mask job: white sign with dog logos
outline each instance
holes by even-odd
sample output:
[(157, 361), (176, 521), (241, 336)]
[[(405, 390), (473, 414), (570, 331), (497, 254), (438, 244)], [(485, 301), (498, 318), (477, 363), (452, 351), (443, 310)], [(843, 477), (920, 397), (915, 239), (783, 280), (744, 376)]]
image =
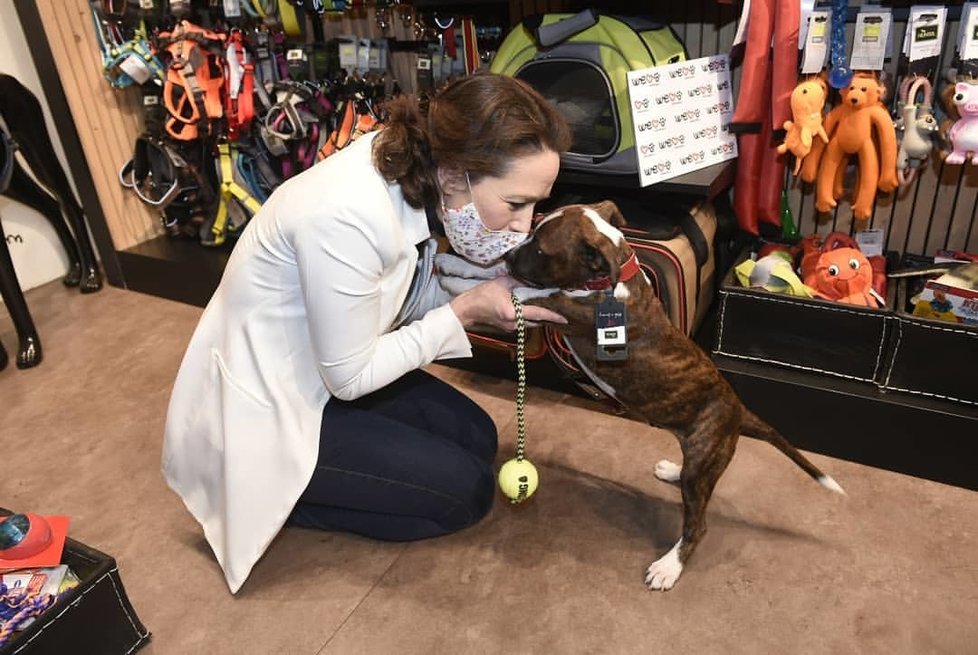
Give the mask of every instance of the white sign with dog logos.
[(737, 157), (736, 137), (728, 132), (728, 127), (733, 111), (729, 56), (718, 55), (678, 63), (628, 72), (627, 77), (640, 181), (644, 187)]

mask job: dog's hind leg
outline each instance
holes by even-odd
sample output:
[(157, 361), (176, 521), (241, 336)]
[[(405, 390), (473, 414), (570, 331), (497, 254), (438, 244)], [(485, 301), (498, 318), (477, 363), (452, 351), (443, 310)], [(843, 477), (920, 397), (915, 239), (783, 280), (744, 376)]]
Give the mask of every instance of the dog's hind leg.
[(654, 475), (660, 480), (671, 483), (676, 483), (680, 481), (682, 466), (664, 458), (656, 463), (654, 469)]
[[(684, 459), (679, 475), (683, 506), (683, 523), (682, 536), (668, 553), (648, 567), (645, 580), (650, 589), (666, 591), (672, 588), (682, 573), (685, 564), (706, 532), (705, 516), (707, 505), (717, 482), (727, 467), (734, 453), (738, 435), (735, 429), (727, 427), (725, 435), (717, 437), (717, 423), (706, 421), (700, 428), (681, 440)], [(668, 462), (667, 474), (674, 473), (675, 464)]]

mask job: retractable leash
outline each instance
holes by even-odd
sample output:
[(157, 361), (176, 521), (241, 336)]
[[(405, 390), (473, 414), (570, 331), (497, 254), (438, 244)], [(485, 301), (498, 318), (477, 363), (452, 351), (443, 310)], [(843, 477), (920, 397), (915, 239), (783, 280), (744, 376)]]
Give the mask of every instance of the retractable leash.
[(536, 491), (539, 481), (538, 470), (525, 456), (525, 440), (526, 436), (525, 409), (526, 376), (525, 371), (525, 322), (523, 317), (521, 301), (512, 293), (511, 298), (516, 313), (517, 339), (516, 355), (517, 377), (516, 399), (517, 437), (516, 457), (504, 463), (498, 474), (498, 482), (501, 490), (510, 500), (512, 504), (519, 504), (531, 496)]

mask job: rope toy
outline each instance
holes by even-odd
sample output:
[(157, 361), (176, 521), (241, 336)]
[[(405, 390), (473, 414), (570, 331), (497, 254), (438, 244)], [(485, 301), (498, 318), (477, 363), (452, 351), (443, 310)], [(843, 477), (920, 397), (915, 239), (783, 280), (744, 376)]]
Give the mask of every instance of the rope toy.
[(6, 585), (0, 582), (0, 615), (4, 620), (0, 629), (0, 648), (2, 648), (24, 622), (33, 617), (38, 616), (54, 603), (56, 599), (54, 594), (45, 594), (32, 597), (11, 597), (10, 592)]
[(526, 435), (525, 414), (525, 397), (526, 385), (525, 362), (525, 322), (523, 317), (521, 301), (513, 293), (511, 298), (516, 314), (517, 339), (516, 352), (517, 379), (516, 396), (517, 438), (516, 457), (504, 463), (498, 474), (498, 483), (503, 494), (510, 499), (512, 504), (519, 504), (531, 496), (536, 491), (539, 481), (537, 469), (525, 456), (525, 439)]

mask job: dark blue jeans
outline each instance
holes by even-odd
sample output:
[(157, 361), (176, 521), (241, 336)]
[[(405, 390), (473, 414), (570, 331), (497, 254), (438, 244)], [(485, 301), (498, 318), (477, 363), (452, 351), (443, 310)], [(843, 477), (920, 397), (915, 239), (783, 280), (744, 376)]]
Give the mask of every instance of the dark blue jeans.
[(400, 541), (428, 538), (457, 531), (480, 520), (491, 508), (495, 491), (495, 478), (492, 467), (497, 448), (497, 431), (491, 418), (467, 396), (422, 370), (409, 373), (387, 387), (355, 401), (328, 400), (323, 415), (318, 462), (312, 478), (290, 517), (291, 524), (318, 529), (351, 532), (378, 539)]

